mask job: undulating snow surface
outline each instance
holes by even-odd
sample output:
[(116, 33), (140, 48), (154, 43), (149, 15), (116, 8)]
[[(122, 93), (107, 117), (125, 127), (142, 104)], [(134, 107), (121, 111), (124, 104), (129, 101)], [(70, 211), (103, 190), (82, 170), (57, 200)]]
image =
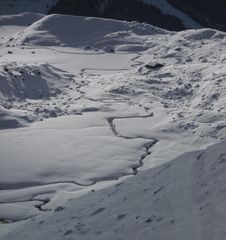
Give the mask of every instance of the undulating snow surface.
[[(50, 46), (84, 47), (88, 44), (89, 46), (102, 48), (108, 46), (113, 48), (118, 45), (122, 45), (124, 43), (135, 45), (142, 48), (142, 45), (145, 40), (145, 36), (156, 33), (164, 33), (165, 31), (144, 23), (139, 23), (133, 22), (131, 23), (108, 19), (105, 20), (91, 17), (83, 18), (85, 17), (75, 17), (67, 15), (59, 15), (51, 15), (44, 17), (27, 28), (16, 37), (14, 41), (15, 45), (27, 45)], [(68, 27), (69, 25), (74, 26), (78, 26), (73, 29)], [(95, 29), (92, 31), (86, 29), (88, 29)]]
[[(23, 12), (34, 12), (38, 13), (47, 14), (49, 9), (57, 3), (57, 0), (1, 0), (0, 3), (0, 15), (13, 14), (19, 14)], [(161, 10), (162, 13), (172, 15), (180, 19), (184, 26), (188, 28), (201, 28), (203, 27), (188, 15), (179, 10), (174, 7), (166, 0), (143, 0), (143, 1), (156, 7)], [(109, 5), (108, 0), (105, 0), (105, 3), (97, 3), (97, 7), (102, 11)]]
[[(119, 239), (157, 239), (166, 240), (171, 239), (220, 240), (224, 240), (226, 234), (225, 223), (226, 219), (225, 210), (226, 205), (225, 196), (225, 190), (226, 179), (225, 175), (226, 167), (226, 142), (212, 146), (204, 151), (198, 151), (187, 153), (170, 162), (158, 167), (150, 169), (104, 190), (92, 191), (85, 196), (81, 196), (76, 199), (70, 198), (64, 204), (58, 205), (52, 210), (44, 213), (17, 226), (14, 230), (5, 235), (4, 240), (19, 239), (17, 240), (31, 239), (38, 240), (47, 238), (56, 240), (69, 239), (108, 239), (112, 240)], [(34, 199), (33, 204), (39, 205)]]
[[(219, 144), (226, 137), (226, 111), (225, 84), (226, 38), (225, 33), (210, 29), (190, 30), (177, 33), (165, 31), (146, 24), (130, 23), (104, 19), (55, 15), (45, 16), (27, 13), (0, 17), (1, 40), (0, 45), (0, 220), (0, 239), (149, 239), (151, 235), (155, 239), (224, 239), (225, 211), (224, 168), (225, 142)], [(215, 143), (219, 143), (205, 150), (201, 150)], [(28, 18), (31, 25), (25, 24)], [(71, 30), (67, 26), (73, 23)]]

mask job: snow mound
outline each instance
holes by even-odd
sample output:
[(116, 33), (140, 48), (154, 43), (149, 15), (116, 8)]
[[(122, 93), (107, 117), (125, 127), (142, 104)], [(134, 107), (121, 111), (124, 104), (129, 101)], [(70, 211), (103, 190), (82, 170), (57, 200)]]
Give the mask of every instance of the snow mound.
[(226, 207), (225, 199), (226, 195), (225, 187), (226, 181), (225, 175), (226, 167), (226, 142), (223, 142), (210, 147), (206, 150), (187, 153), (168, 163), (141, 173), (134, 177), (103, 190), (90, 193), (77, 199), (71, 199), (63, 205), (58, 206), (47, 215), (43, 214), (22, 224), (16, 229), (7, 234), (2, 240), (10, 240), (17, 236), (16, 240), (25, 239), (30, 239), (37, 240), (50, 238), (55, 240), (68, 239), (110, 239), (108, 240), (121, 239), (159, 239), (163, 240), (167, 239), (213, 239), (224, 240), (226, 233), (225, 225), (226, 217), (225, 211)]
[(0, 105), (0, 130), (2, 129), (15, 128), (25, 126), (30, 120), (29, 113), (26, 111), (16, 109), (12, 109), (8, 110), (8, 109)]
[[(133, 174), (133, 168), (139, 166), (139, 160), (147, 155), (147, 146), (154, 144), (154, 140), (137, 138), (133, 139), (129, 139), (117, 137), (109, 130), (109, 126), (105, 117), (101, 114), (93, 112), (82, 115), (58, 117), (35, 123), (26, 128), (13, 129), (1, 132), (0, 140), (1, 144), (0, 146), (1, 158), (3, 159), (0, 171), (0, 189), (17, 188), (24, 186), (36, 186), (41, 184), (58, 183), (78, 183), (85, 186), (106, 180), (113, 180), (126, 175)], [(20, 144), (15, 143), (20, 135)], [(12, 177), (8, 178), (9, 172)], [(12, 151), (11, 146), (14, 146)]]
[(14, 25), (19, 26), (27, 26), (41, 19), (44, 15), (37, 13), (33, 13), (25, 12), (27, 13), (23, 13), (14, 15), (4, 15), (0, 16), (0, 26)]
[(52, 96), (56, 96), (57, 94), (61, 93), (63, 86), (72, 80), (72, 76), (62, 71), (47, 64), (28, 65), (12, 63), (10, 64), (4, 64), (0, 65), (0, 100), (10, 99), (11, 101), (15, 100), (30, 99), (47, 99)]
[(4, 63), (0, 65), (0, 129), (4, 129), (22, 127), (27, 125), (35, 120), (39, 120), (43, 117), (56, 116), (56, 110), (46, 108), (50, 105), (43, 103), (57, 97), (67, 89), (73, 80), (73, 76), (48, 64), (18, 64), (13, 62), (11, 63)]
[(194, 40), (207, 40), (222, 39), (226, 37), (226, 34), (223, 32), (214, 29), (204, 28), (206, 29), (202, 29), (196, 30), (194, 29), (180, 32), (176, 35), (179, 37), (180, 36), (185, 39)]
[[(27, 202), (8, 204), (1, 204), (0, 207), (1, 216), (4, 220), (5, 216), (7, 216), (8, 220), (4, 222), (6, 222), (10, 223), (12, 218), (13, 219), (22, 220), (27, 219), (36, 215), (38, 215), (39, 212), (37, 208), (41, 205), (41, 202), (39, 201), (35, 201), (31, 202)], [(35, 206), (33, 208), (29, 207), (31, 206)]]
[(118, 45), (125, 43), (128, 44), (143, 44), (142, 36), (157, 34), (163, 34), (168, 32), (144, 23), (131, 22), (133, 23), (108, 19), (103, 19), (90, 17), (72, 16), (54, 14), (47, 16), (36, 22), (26, 29), (25, 29), (23, 33), (17, 36), (15, 43), (18, 44), (34, 45), (47, 46), (62, 46), (81, 47), (85, 47), (90, 45), (98, 47), (103, 47)]

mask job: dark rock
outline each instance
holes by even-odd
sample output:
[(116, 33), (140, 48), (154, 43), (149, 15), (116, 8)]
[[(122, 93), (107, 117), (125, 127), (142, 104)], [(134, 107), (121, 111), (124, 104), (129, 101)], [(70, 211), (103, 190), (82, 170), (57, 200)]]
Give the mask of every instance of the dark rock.
[(165, 65), (157, 62), (150, 62), (146, 64), (145, 63), (145, 67), (149, 69), (158, 69), (163, 67)]

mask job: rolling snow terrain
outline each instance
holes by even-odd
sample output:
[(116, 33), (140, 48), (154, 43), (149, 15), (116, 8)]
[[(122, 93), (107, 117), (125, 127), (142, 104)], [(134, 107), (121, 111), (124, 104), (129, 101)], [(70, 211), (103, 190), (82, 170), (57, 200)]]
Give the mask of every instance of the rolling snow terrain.
[(226, 218), (224, 209), (226, 204), (225, 199), (225, 185), (226, 181), (225, 174), (226, 151), (225, 148), (226, 142), (208, 148), (206, 151), (197, 151), (185, 154), (170, 162), (159, 167), (153, 168), (108, 188), (95, 192), (93, 191), (84, 196), (81, 196), (77, 199), (70, 198), (64, 205), (59, 205), (52, 211), (44, 213), (18, 226), (14, 231), (7, 234), (3, 239), (11, 240), (15, 238), (19, 240), (30, 239), (36, 240), (49, 238), (54, 240), (69, 239), (108, 239), (112, 240), (119, 239), (123, 240), (132, 239), (159, 239), (163, 240), (180, 239), (191, 240), (189, 239), (201, 240), (225, 239), (226, 230), (225, 225)]
[(179, 32), (170, 32), (147, 24), (106, 19), (60, 15), (52, 15), (46, 16), (34, 13), (0, 16), (0, 197), (0, 239), (139, 239), (171, 239), (220, 240), (225, 238), (225, 168), (226, 104), (225, 91), (226, 34), (213, 29), (190, 30)]
[[(132, 21), (139, 21), (162, 27), (171, 30), (179, 31), (180, 30), (194, 28), (204, 28), (189, 16), (171, 5), (167, 0), (135, 0), (131, 1), (125, 0), (121, 1), (121, 0), (73, 0), (74, 1), (66, 0), (0, 0), (0, 15), (13, 14), (19, 14), (25, 12), (32, 12), (44, 14), (51, 14), (55, 13), (76, 15), (102, 17)], [(147, 3), (149, 7), (142, 3)], [(136, 8), (135, 12), (132, 10)]]

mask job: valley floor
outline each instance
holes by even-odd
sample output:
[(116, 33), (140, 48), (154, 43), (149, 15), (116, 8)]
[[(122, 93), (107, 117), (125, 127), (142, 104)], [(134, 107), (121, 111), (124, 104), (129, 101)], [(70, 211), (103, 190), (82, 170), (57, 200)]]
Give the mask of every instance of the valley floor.
[[(224, 167), (225, 157), (226, 116), (225, 79), (226, 73), (225, 62), (226, 34), (211, 29), (191, 30), (177, 33), (165, 31), (146, 24), (130, 23), (103, 19), (54, 15), (47, 16), (25, 13), (0, 18), (0, 165), (0, 239), (6, 239), (143, 239), (183, 239), (224, 239), (225, 233), (224, 223), (225, 185)], [(74, 29), (67, 29), (70, 23), (78, 27)], [(27, 19), (34, 24), (27, 26)], [(213, 144), (217, 145), (204, 149)]]

